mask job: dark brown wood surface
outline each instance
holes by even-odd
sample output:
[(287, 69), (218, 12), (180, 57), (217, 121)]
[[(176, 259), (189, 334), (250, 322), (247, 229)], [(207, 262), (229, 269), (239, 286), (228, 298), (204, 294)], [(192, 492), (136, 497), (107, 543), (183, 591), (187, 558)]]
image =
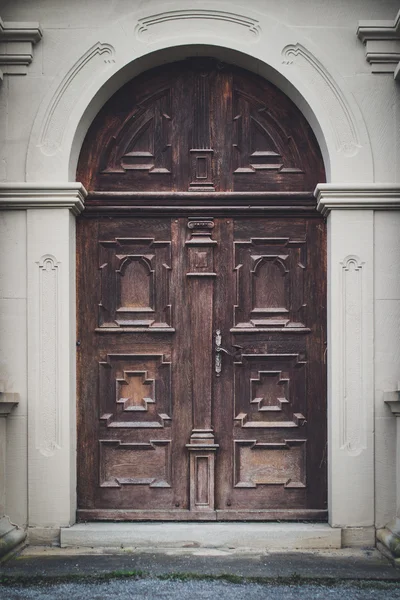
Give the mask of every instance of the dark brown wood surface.
[(87, 208), (77, 222), (78, 274), (78, 513), (79, 519), (144, 520), (227, 520), (325, 519), (326, 515), (326, 379), (324, 360), (326, 336), (325, 225), (310, 194), (315, 184), (324, 179), (322, 160), (312, 132), (299, 111), (279, 90), (259, 77), (236, 68), (203, 59), (186, 61), (145, 73), (121, 89), (100, 112), (89, 131), (82, 150), (77, 176), (90, 190)]
[(255, 74), (209, 59), (190, 59), (146, 72), (124, 86), (106, 104), (95, 119), (85, 139), (80, 156), (77, 178), (90, 190), (125, 191), (192, 191), (196, 192), (229, 191), (249, 192), (258, 191), (313, 191), (318, 182), (324, 181), (324, 170), (319, 149), (312, 130), (296, 106), (276, 87)]

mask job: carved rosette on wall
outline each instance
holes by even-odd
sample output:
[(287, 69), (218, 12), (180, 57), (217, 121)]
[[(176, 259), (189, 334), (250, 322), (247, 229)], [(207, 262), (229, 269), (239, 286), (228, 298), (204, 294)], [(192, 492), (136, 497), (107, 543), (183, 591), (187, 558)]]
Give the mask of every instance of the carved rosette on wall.
[(190, 453), (190, 510), (209, 511), (214, 510), (215, 453), (219, 445), (215, 443), (211, 419), (212, 409), (212, 351), (212, 324), (214, 279), (216, 275), (214, 267), (213, 247), (218, 243), (211, 238), (214, 225), (212, 217), (188, 218), (188, 228), (190, 232), (190, 239), (186, 241), (189, 272), (187, 272), (191, 313), (191, 329), (190, 334), (193, 371), (193, 427), (190, 440), (186, 447)]

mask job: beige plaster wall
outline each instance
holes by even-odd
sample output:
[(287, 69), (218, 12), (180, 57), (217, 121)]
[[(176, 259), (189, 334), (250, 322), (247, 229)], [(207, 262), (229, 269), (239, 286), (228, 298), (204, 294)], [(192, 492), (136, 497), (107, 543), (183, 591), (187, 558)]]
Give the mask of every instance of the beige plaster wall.
[[(399, 89), (391, 74), (372, 74), (365, 57), (364, 47), (356, 35), (358, 21), (368, 19), (392, 20), (398, 10), (398, 0), (320, 0), (290, 0), (279, 2), (268, 0), (198, 2), (193, 1), (77, 0), (12, 0), (1, 3), (0, 15), (4, 21), (39, 21), (43, 31), (43, 38), (34, 48), (33, 61), (25, 75), (5, 75), (0, 92), (0, 181), (66, 180), (71, 152), (79, 152), (79, 144), (90, 121), (108, 95), (132, 73), (128, 63), (138, 57), (146, 57), (142, 64), (152, 65), (151, 52), (161, 50), (160, 62), (164, 47), (181, 46), (191, 43), (226, 46), (245, 55), (247, 68), (261, 69), (262, 60), (271, 62), (270, 76), (288, 89), (300, 106), (315, 127), (336, 181), (397, 182), (400, 176), (400, 112)], [(395, 509), (394, 461), (395, 421), (383, 404), (383, 390), (390, 389), (400, 380), (400, 293), (398, 236), (400, 212), (374, 212), (372, 235), (368, 234), (366, 255), (374, 257), (373, 276), (375, 294), (365, 301), (374, 314), (375, 344), (372, 354), (375, 358), (375, 422), (369, 429), (369, 453), (375, 448), (375, 469), (369, 465), (368, 480), (375, 480), (375, 520), (380, 527), (392, 516)], [(28, 488), (27, 481), (27, 412), (37, 396), (27, 392), (27, 332), (32, 325), (27, 316), (27, 224), (26, 210), (0, 212), (0, 380), (6, 381), (7, 391), (19, 392), (21, 401), (17, 410), (7, 419), (8, 437), (7, 505), (11, 518), (20, 524), (27, 523)], [(261, 26), (259, 37), (238, 39), (237, 32), (229, 22), (218, 21), (214, 30), (211, 22), (199, 21), (195, 35), (180, 22), (170, 21), (162, 36), (158, 28), (151, 38), (135, 35), (137, 19), (164, 10), (207, 9), (251, 16)], [(60, 465), (72, 474), (63, 494), (61, 513), (46, 506), (47, 516), (40, 509), (34, 480), (45, 469), (43, 459), (31, 476), (32, 517), (34, 524), (45, 527), (68, 523), (73, 519), (74, 492), (73, 439), (59, 464), (56, 459), (48, 472), (63, 475)], [(64, 248), (46, 239), (46, 230), (40, 228), (40, 217), (31, 218), (30, 248), (41, 247), (37, 254), (56, 253), (73, 272), (73, 228), (64, 212), (62, 216)], [(59, 149), (39, 148), (40, 135), (47, 118), (53, 139), (62, 141)], [(74, 358), (71, 347), (62, 351), (68, 363), (68, 389), (74, 398)], [(311, 52), (311, 62), (299, 55), (281, 56), (285, 43), (295, 47), (299, 43)], [(77, 69), (86, 52), (97, 43), (103, 44), (104, 54), (96, 54), (94, 63)], [(345, 214), (335, 220), (336, 259), (342, 260), (340, 219), (346, 220)], [(64, 289), (71, 299), (70, 310), (73, 314), (74, 281), (72, 276)], [(356, 524), (371, 525), (370, 506), (366, 512)], [(67, 317), (68, 339), (72, 341), (74, 314)], [(73, 402), (66, 409), (70, 428), (73, 422)], [(233, 52), (214, 50), (228, 61)], [(352, 231), (343, 233), (350, 247)], [(46, 219), (58, 221), (59, 217), (49, 213)], [(29, 256), (32, 273), (34, 268), (35, 257)], [(93, 108), (85, 109), (93, 99)]]
[(7, 435), (6, 510), (12, 521), (21, 524), (27, 524), (27, 323), (26, 312), (27, 302), (26, 279), (26, 213), (22, 211), (0, 212), (0, 383), (3, 392), (13, 392), (19, 394), (19, 405), (6, 420)]
[(375, 212), (375, 444), (376, 466), (375, 478), (376, 492), (376, 528), (382, 527), (395, 515), (396, 501), (396, 447), (395, 443), (396, 427), (396, 420), (389, 407), (385, 405), (383, 400), (384, 392), (398, 390), (400, 377), (400, 237), (400, 212)]

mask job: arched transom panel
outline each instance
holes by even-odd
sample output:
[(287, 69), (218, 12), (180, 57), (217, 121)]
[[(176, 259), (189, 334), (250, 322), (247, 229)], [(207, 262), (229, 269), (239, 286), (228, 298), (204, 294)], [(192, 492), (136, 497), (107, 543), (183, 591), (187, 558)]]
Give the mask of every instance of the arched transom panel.
[(92, 123), (82, 148), (78, 168), (78, 179), (91, 191), (199, 191), (203, 192), (236, 191), (312, 191), (317, 183), (325, 180), (322, 158), (312, 130), (298, 108), (276, 87), (260, 77), (239, 68), (210, 59), (197, 58), (162, 66), (142, 74), (121, 88), (106, 104)]

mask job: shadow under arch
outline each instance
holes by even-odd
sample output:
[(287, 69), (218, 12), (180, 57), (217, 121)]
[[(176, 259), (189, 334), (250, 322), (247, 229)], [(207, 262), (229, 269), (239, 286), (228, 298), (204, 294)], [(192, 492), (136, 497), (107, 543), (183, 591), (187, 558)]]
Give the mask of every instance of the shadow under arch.
[(99, 88), (86, 107), (75, 130), (69, 158), (69, 180), (73, 182), (76, 178), (76, 169), (81, 148), (86, 134), (92, 122), (105, 103), (126, 83), (145, 71), (190, 57), (203, 56), (211, 57), (242, 68), (257, 74), (273, 84), (288, 96), (291, 101), (299, 108), (311, 127), (318, 142), (323, 158), (327, 181), (331, 180), (331, 160), (325, 133), (313, 109), (297, 88), (286, 78), (274, 68), (261, 60), (250, 55), (235, 50), (208, 44), (201, 46), (197, 44), (171, 47), (149, 53), (131, 61), (115, 73)]

